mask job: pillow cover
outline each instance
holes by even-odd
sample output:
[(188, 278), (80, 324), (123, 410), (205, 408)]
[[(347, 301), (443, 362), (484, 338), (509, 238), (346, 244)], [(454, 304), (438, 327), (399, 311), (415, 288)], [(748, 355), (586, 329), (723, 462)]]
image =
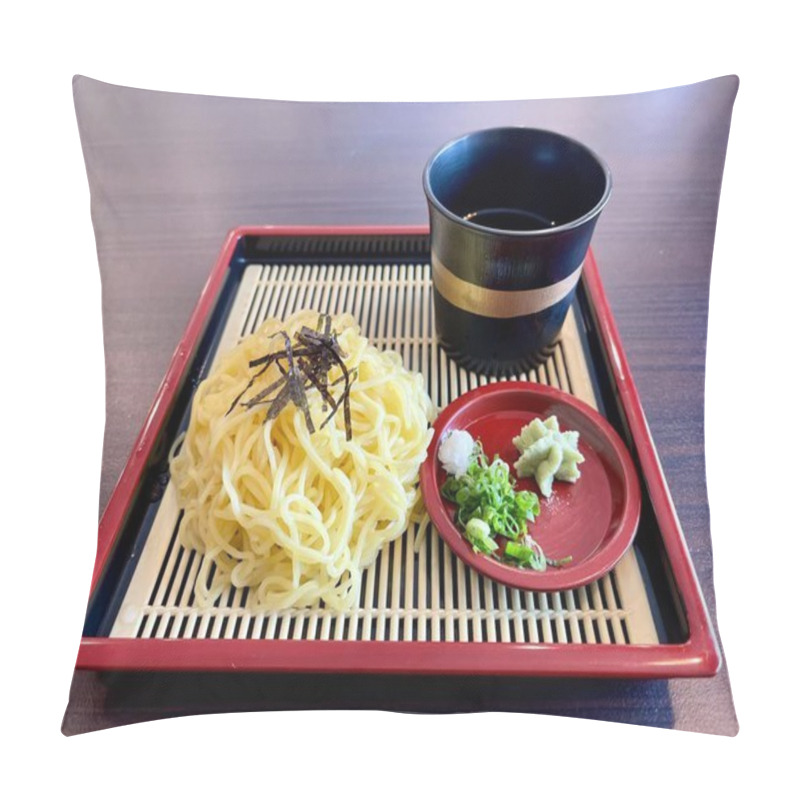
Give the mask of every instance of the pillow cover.
[[(716, 620), (702, 441), (705, 338), (711, 256), (728, 132), (738, 81), (732, 76), (643, 94), (571, 99), (460, 103), (300, 103), (176, 94), (116, 86), (80, 76), (74, 79), (74, 100), (85, 160), (102, 283), (107, 395), (100, 510), (105, 508), (228, 231), (242, 225), (313, 226), (422, 226), (428, 221), (420, 177), (426, 160), (444, 141), (471, 130), (508, 124), (554, 129), (588, 144), (608, 162), (614, 179), (613, 196), (596, 231), (593, 248), (710, 615)], [(738, 730), (724, 661), (716, 677), (645, 681), (520, 678), (498, 685), (478, 676), (278, 672), (238, 674), (160, 672), (76, 669), (63, 729), (68, 734), (168, 716), (246, 709), (359, 708), (430, 711), (519, 710), (730, 734)], [(121, 601), (111, 586), (107, 609)]]

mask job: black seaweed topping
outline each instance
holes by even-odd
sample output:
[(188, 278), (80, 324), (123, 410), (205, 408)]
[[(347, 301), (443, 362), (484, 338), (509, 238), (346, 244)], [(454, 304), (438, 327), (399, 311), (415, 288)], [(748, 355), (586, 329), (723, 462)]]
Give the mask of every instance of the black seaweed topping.
[[(307, 392), (316, 389), (323, 400), (322, 411), (330, 411), (319, 427), (324, 427), (333, 417), (339, 408), (343, 407), (347, 441), (352, 438), (352, 432), (349, 394), (354, 377), (347, 368), (344, 361), (345, 355), (338, 342), (336, 332), (332, 330), (332, 321), (330, 315), (319, 315), (316, 331), (304, 325), (295, 335), (293, 342), (285, 331), (279, 331), (270, 338), (283, 337), (283, 348), (249, 362), (250, 369), (261, 368), (253, 374), (244, 390), (237, 396), (226, 414), (230, 414), (238, 404), (250, 409), (263, 404), (268, 406), (266, 420), (274, 420), (290, 401), (303, 412), (308, 432), (313, 433), (315, 429), (308, 405)], [(274, 362), (282, 376), (247, 400), (241, 400)], [(343, 383), (343, 388), (337, 399), (330, 389)], [(341, 374), (332, 381), (328, 380), (332, 369), (338, 369)]]

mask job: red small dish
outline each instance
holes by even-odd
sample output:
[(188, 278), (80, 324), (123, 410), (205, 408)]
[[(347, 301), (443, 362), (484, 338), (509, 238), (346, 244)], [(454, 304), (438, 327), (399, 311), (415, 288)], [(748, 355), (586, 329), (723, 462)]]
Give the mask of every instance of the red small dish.
[[(435, 422), (433, 438), (420, 473), (421, 492), (433, 524), (458, 557), (482, 574), (515, 588), (538, 591), (569, 589), (592, 582), (612, 569), (630, 546), (637, 529), (641, 506), (641, 492), (634, 464), (620, 437), (604, 417), (580, 399), (548, 386), (517, 381), (488, 384), (464, 394), (442, 411)], [(508, 463), (515, 478), (513, 466), (520, 454), (511, 440), (534, 418), (545, 418), (553, 414), (557, 416), (561, 430), (579, 431), (579, 449), (586, 459), (580, 466), (581, 476), (575, 484), (555, 480), (551, 497), (543, 498), (534, 478), (517, 479), (517, 489), (535, 491), (540, 498), (541, 512), (529, 526), (530, 535), (539, 543), (547, 557), (556, 560), (571, 556), (571, 563), (539, 572), (502, 563), (491, 556), (475, 552), (454, 523), (456, 506), (441, 497), (441, 487), (448, 476), (438, 460), (439, 443), (448, 431), (464, 429), (481, 442), (490, 461), (497, 455)]]

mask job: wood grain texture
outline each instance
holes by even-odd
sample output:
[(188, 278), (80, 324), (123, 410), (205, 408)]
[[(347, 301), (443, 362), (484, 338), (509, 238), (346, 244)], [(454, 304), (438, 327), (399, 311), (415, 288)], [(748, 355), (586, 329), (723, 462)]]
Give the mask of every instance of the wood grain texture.
[[(74, 82), (74, 99), (86, 165), (102, 283), (106, 368), (106, 423), (99, 508), (104, 508), (228, 229), (245, 224), (427, 224), (421, 177), (425, 161), (440, 144), (463, 132), (496, 125), (525, 125), (553, 129), (584, 141), (608, 162), (614, 178), (613, 195), (598, 224), (592, 246), (707, 603), (715, 620), (713, 568), (705, 478), (703, 403), (709, 282), (718, 201), (737, 78), (725, 77), (685, 87), (617, 97), (466, 103), (303, 103), (196, 96), (129, 89), (78, 76)], [(165, 677), (76, 675), (63, 729), (69, 733), (167, 716), (239, 709), (248, 701), (257, 708), (387, 708), (436, 711), (489, 709), (559, 714), (734, 735), (738, 728), (725, 665), (714, 679), (659, 682), (525, 682), (526, 707), (520, 709), (519, 694), (486, 681), (370, 678), (363, 686), (348, 676), (207, 677), (203, 692)]]

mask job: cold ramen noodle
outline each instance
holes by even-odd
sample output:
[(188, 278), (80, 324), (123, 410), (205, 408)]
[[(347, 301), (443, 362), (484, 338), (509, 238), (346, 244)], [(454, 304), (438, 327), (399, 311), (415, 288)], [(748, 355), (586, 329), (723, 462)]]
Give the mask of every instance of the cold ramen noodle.
[(284, 321), (269, 320), (230, 351), (195, 392), (188, 429), (172, 451), (171, 474), (183, 514), (178, 535), (183, 545), (205, 554), (194, 588), (199, 602), (209, 606), (229, 587), (248, 587), (248, 604), (268, 610), (323, 604), (337, 610), (353, 607), (359, 599), (362, 571), (374, 561), (383, 546), (404, 532), (419, 498), (418, 473), (432, 435), (433, 406), (420, 376), (405, 369), (398, 354), (372, 347), (350, 315), (329, 317), (305, 310)]

